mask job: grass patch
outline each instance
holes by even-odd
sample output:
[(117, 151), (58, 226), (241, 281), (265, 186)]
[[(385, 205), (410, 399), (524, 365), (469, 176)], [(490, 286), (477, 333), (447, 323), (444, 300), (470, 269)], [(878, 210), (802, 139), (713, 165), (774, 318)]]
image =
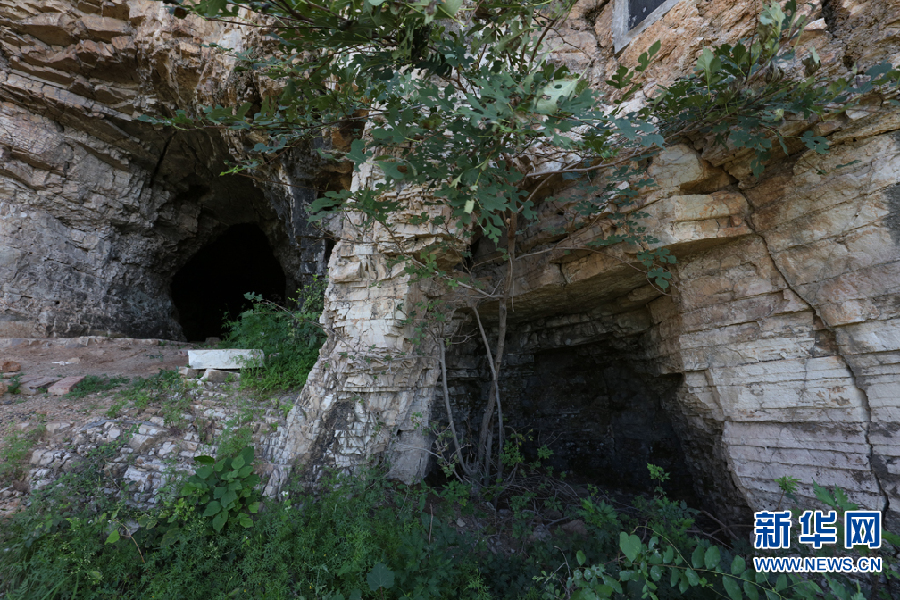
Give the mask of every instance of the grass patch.
[(66, 397), (75, 399), (82, 398), (88, 395), (108, 391), (117, 388), (129, 382), (129, 379), (124, 377), (109, 377), (105, 375), (100, 376), (88, 375), (71, 390)]
[(42, 422), (36, 426), (23, 430), (10, 426), (3, 438), (3, 446), (0, 452), (0, 486), (5, 486), (16, 480), (21, 479), (24, 475), (24, 464), (36, 444), (46, 430), (45, 426)]
[(110, 418), (117, 418), (128, 408), (143, 410), (152, 405), (161, 407), (165, 424), (174, 427), (183, 427), (187, 424), (182, 414), (190, 408), (191, 399), (190, 392), (198, 386), (197, 382), (184, 380), (176, 370), (165, 370), (146, 378), (136, 378), (126, 387), (118, 392), (113, 403), (105, 413)]
[(283, 307), (254, 294), (246, 294), (247, 299), (253, 301), (253, 306), (235, 320), (226, 322), (227, 333), (220, 347), (225, 348), (261, 349), (266, 357), (261, 365), (249, 365), (244, 369), (241, 380), (241, 386), (267, 392), (302, 387), (318, 357), (319, 350), (325, 340), (325, 335), (318, 323), (322, 311), (326, 280), (315, 278), (313, 283), (298, 290), (296, 299), (291, 299), (292, 308)]
[(8, 393), (15, 395), (21, 393), (21, 380), (23, 375), (20, 373), (11, 378), (8, 383), (8, 387), (7, 389)]

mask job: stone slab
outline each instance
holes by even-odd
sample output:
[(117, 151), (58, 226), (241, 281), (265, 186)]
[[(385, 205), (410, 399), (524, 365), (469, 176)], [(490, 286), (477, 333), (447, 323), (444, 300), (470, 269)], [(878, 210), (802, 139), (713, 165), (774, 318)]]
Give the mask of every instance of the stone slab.
[(0, 362), (0, 371), (3, 371), (5, 373), (12, 373), (21, 371), (21, 366), (18, 362), (12, 361), (6, 361)]
[(188, 379), (196, 379), (201, 376), (200, 370), (187, 367), (179, 367), (179, 373), (183, 378)]
[(249, 362), (256, 360), (262, 360), (264, 357), (263, 351), (256, 349), (228, 349), (224, 350), (189, 350), (188, 355), (189, 368), (196, 369), (240, 369)]
[(52, 377), (38, 377), (31, 379), (26, 379), (21, 382), (21, 393), (24, 395), (36, 395), (40, 389), (44, 389), (49, 387), (61, 379), (60, 378)]
[(239, 377), (239, 374), (231, 373), (232, 372), (216, 369), (207, 369), (201, 379), (203, 381), (207, 381), (213, 383), (224, 383), (230, 379), (235, 380)]
[(48, 393), (55, 396), (61, 396), (70, 393), (75, 386), (85, 379), (85, 376), (71, 376), (58, 381), (50, 386), (48, 389)]

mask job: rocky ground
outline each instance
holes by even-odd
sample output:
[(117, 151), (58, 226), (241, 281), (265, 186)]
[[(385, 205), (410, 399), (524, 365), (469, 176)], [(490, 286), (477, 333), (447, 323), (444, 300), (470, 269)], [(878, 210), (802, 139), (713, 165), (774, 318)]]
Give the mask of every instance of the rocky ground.
[[(178, 427), (169, 423), (164, 407), (153, 401), (143, 407), (123, 400), (120, 393), (126, 382), (187, 366), (187, 351), (192, 345), (167, 340), (84, 337), (49, 339), (0, 338), (0, 365), (5, 370), (2, 388), (6, 388), (0, 398), (0, 462), (10, 459), (11, 436), (34, 435), (23, 461), (29, 477), (0, 481), (0, 516), (15, 509), (37, 479), (51, 479), (72, 458), (116, 437), (116, 432), (131, 424), (140, 429), (120, 456), (124, 473), (130, 467), (130, 474), (144, 492), (151, 492), (162, 456), (177, 457), (178, 463), (189, 463), (198, 450), (204, 431), (198, 431), (193, 420), (216, 413), (206, 431), (211, 440), (218, 437), (235, 403), (231, 401), (235, 388), (230, 384), (203, 382), (185, 394), (182, 403), (184, 420)], [(57, 386), (84, 376), (118, 379), (120, 386), (80, 396), (64, 393), (68, 386)]]

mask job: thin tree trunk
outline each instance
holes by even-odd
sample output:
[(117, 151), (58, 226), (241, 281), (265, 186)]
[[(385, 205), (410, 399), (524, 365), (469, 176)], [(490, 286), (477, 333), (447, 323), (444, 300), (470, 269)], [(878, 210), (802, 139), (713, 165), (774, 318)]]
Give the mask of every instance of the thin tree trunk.
[(478, 464), (484, 465), (484, 477), (490, 479), (491, 450), (487, 448), (488, 434), (492, 430), (491, 423), (495, 408), (497, 412), (499, 430), (497, 472), (498, 477), (502, 479), (504, 466), (502, 459), (505, 441), (505, 434), (499, 384), (499, 374), (505, 350), (505, 338), (507, 327), (507, 307), (513, 284), (517, 216), (514, 212), (510, 217), (507, 235), (507, 250), (509, 263), (507, 278), (498, 308), (498, 335), (497, 344), (494, 354), (490, 349), (490, 344), (478, 312), (477, 307), (473, 307), (479, 329), (486, 351), (492, 377), (491, 391), (483, 419), (479, 437)]
[(442, 382), (442, 387), (446, 409), (453, 440), (455, 455), (458, 462), (467, 476), (471, 477), (472, 474), (464, 462), (452, 412), (448, 388), (446, 362), (446, 350), (443, 338), (438, 340), (439, 350), (439, 359), (441, 368)]

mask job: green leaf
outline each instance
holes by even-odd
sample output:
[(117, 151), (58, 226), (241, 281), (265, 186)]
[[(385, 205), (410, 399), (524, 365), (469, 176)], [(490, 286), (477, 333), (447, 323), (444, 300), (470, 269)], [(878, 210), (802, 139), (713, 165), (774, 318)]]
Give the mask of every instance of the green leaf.
[(205, 510), (202, 516), (205, 518), (218, 514), (222, 511), (222, 506), (219, 501), (214, 500), (207, 505)]
[(742, 575), (746, 569), (746, 560), (740, 555), (736, 555), (733, 560), (730, 569), (731, 573), (735, 575)]
[(634, 562), (641, 549), (641, 542), (639, 537), (635, 535), (630, 535), (625, 532), (620, 532), (620, 549), (631, 562)]
[(576, 552), (576, 558), (578, 562), (579, 566), (580, 566), (584, 565), (587, 560), (587, 558), (584, 552), (580, 550)]
[(377, 563), (367, 575), (367, 581), (369, 586), (372, 591), (376, 591), (382, 588), (389, 589), (393, 587), (394, 583), (394, 573), (388, 569), (384, 563)]
[(816, 498), (822, 502), (830, 507), (837, 508), (837, 504), (834, 498), (830, 492), (825, 488), (816, 483), (813, 479), (813, 488)]
[(346, 157), (353, 162), (354, 162), (358, 171), (358, 166), (362, 163), (366, 162), (370, 155), (365, 152), (365, 142), (360, 139), (354, 139), (351, 144), (351, 150), (347, 153)]
[(221, 498), (222, 506), (226, 508), (230, 508), (233, 503), (237, 500), (238, 496), (234, 491), (228, 490)]
[(118, 529), (114, 529), (109, 535), (105, 541), (105, 544), (111, 544), (115, 543), (120, 539), (120, 535)]
[(261, 505), (261, 503), (257, 501), (257, 502), (250, 503), (247, 508), (250, 513), (254, 514), (258, 513), (258, 511)]
[(449, 17), (453, 17), (460, 9), (464, 3), (464, 0), (444, 0), (438, 7), (438, 9)]
[(238, 470), (242, 468), (245, 464), (244, 458), (239, 455), (232, 461), (231, 468), (234, 470)]
[(212, 519), (212, 526), (215, 531), (220, 532), (226, 523), (228, 519), (228, 511), (222, 511)]
[(758, 586), (753, 583), (749, 581), (744, 581), (743, 586), (744, 592), (750, 600), (759, 600)]
[(206, 455), (195, 456), (194, 460), (195, 462), (206, 465), (211, 465), (215, 463), (215, 461), (213, 457)]
[(705, 48), (700, 56), (697, 60), (695, 70), (704, 76), (707, 87), (711, 86), (714, 76), (722, 69), (722, 64), (720, 59), (709, 48)]
[(166, 532), (161, 539), (160, 544), (164, 547), (170, 546), (180, 539), (181, 529), (177, 527), (173, 527)]
[(707, 569), (712, 570), (716, 568), (719, 564), (721, 560), (721, 554), (719, 548), (716, 546), (710, 546), (706, 551), (704, 557), (704, 563)]
[(703, 566), (704, 559), (705, 553), (703, 546), (698, 545), (692, 554), (691, 563), (694, 568), (699, 568)]
[(380, 161), (378, 164), (385, 175), (395, 180), (403, 180), (405, 177), (405, 173), (399, 170), (400, 163), (392, 161)]
[(212, 475), (213, 471), (213, 467), (209, 465), (205, 465), (197, 469), (196, 474), (199, 478), (204, 479), (208, 479)]
[(238, 521), (241, 526), (245, 528), (249, 528), (253, 527), (253, 522), (248, 515), (242, 513), (238, 515)]
[(692, 587), (699, 585), (700, 579), (696, 572), (692, 569), (687, 569), (685, 573), (688, 581)]
[(739, 585), (736, 579), (725, 575), (722, 580), (723, 586), (729, 597), (733, 600), (742, 600), (743, 596)]

